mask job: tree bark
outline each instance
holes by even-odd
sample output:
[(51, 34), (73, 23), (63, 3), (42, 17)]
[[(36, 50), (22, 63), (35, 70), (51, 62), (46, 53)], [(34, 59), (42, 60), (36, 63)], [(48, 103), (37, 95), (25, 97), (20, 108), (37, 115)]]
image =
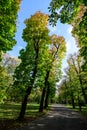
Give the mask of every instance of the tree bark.
[(71, 95), (72, 105), (73, 109), (75, 109), (75, 105), (74, 98), (73, 92)]
[(47, 87), (47, 83), (49, 76), (50, 71), (47, 71), (45, 79), (44, 87), (42, 93), (41, 99), (40, 103), (39, 112), (43, 112), (44, 102), (46, 91)]
[(27, 103), (28, 98), (31, 93), (31, 89), (32, 90), (35, 79), (37, 72), (38, 59), (39, 51), (39, 46), (37, 42), (36, 45), (34, 47), (36, 53), (35, 58), (35, 64), (33, 65), (35, 65), (33, 69), (33, 73), (30, 80), (30, 86), (28, 86), (28, 87), (25, 94), (24, 99), (23, 99), (20, 113), (18, 119), (21, 120), (24, 118), (26, 109)]
[(47, 109), (49, 103), (49, 99), (50, 89), (49, 82), (48, 85), (46, 95), (45, 102), (44, 109)]
[(28, 97), (30, 95), (32, 88), (33, 87), (29, 87), (26, 91), (26, 93), (22, 102), (21, 110), (19, 115), (18, 120), (22, 120), (24, 117), (26, 109)]
[(79, 111), (81, 111), (81, 103), (79, 95), (79, 92), (78, 95), (78, 99)]
[(40, 103), (39, 112), (43, 112), (44, 100), (46, 91), (46, 87), (44, 87), (42, 93), (41, 99)]

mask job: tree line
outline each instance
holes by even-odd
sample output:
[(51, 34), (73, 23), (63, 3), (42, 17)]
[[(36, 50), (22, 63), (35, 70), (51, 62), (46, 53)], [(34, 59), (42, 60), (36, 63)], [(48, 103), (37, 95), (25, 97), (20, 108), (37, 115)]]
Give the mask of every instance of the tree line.
[[(86, 25), (87, 17), (87, 2), (84, 0), (71, 0), (73, 1), (69, 0), (68, 1), (66, 0), (52, 0), (51, 4), (50, 2), (49, 11), (51, 12), (50, 15), (50, 22), (53, 26), (56, 25), (57, 20), (59, 19), (62, 23), (66, 23), (71, 24), (73, 28), (72, 30), (72, 34), (74, 37), (76, 41), (77, 47), (79, 47), (79, 51), (78, 54), (76, 54), (70, 55), (67, 62), (68, 62), (68, 68), (65, 69), (65, 75), (63, 79), (63, 82), (59, 85), (62, 87), (59, 87), (59, 96), (58, 98), (59, 102), (67, 103), (68, 102), (72, 104), (72, 105), (74, 109), (77, 104), (79, 105), (79, 109), (81, 112), (81, 106), (86, 104), (87, 106), (87, 75), (87, 50), (87, 30), (86, 32), (87, 24)], [(59, 13), (57, 12), (59, 9)]]
[[(43, 112), (43, 109), (48, 107), (49, 101), (52, 101), (55, 96), (56, 90), (56, 84), (60, 79), (62, 75), (61, 69), (62, 65), (62, 59), (64, 58), (66, 50), (66, 43), (64, 37), (55, 35), (57, 34), (49, 35), (50, 31), (47, 26), (49, 21), (51, 25), (55, 26), (58, 19), (63, 23), (70, 23), (73, 27), (72, 33), (76, 40), (80, 50), (78, 55), (71, 55), (68, 60), (69, 67), (65, 70), (66, 75), (62, 84), (59, 88), (59, 92), (58, 101), (61, 102), (68, 102), (72, 103), (74, 109), (75, 103), (79, 103), (78, 104), (81, 111), (81, 104), (83, 103), (87, 104), (87, 93), (86, 84), (87, 80), (86, 76), (87, 70), (86, 43), (86, 24), (87, 14), (86, 16), (87, 10), (87, 2), (83, 0), (79, 1), (78, 0), (74, 1), (75, 0), (69, 1), (65, 0), (61, 1), (53, 0), (48, 8), (50, 13), (50, 16), (39, 11), (33, 15), (24, 22), (26, 26), (23, 30), (22, 37), (26, 44), (26, 48), (21, 50), (20, 49), (20, 54), (18, 58), (13, 58), (7, 54), (5, 54), (8, 50), (12, 49), (12, 48), (16, 43), (15, 38), (14, 40), (17, 24), (16, 26), (17, 20), (17, 16), (20, 6), (21, 0), (15, 0), (17, 1), (11, 0), (5, 1), (1, 0), (2, 4), (0, 6), (0, 12), (1, 16), (0, 17), (1, 21), (0, 26), (1, 27), (0, 34), (0, 60), (1, 58), (0, 65), (0, 102), (3, 102), (7, 100), (14, 101), (22, 101), (21, 109), (19, 114), (18, 119), (24, 119), (27, 103), (28, 101), (32, 100), (32, 96), (34, 101), (38, 101), (40, 105), (39, 112)], [(35, 96), (37, 98), (34, 98), (34, 94)], [(57, 12), (59, 9), (59, 13)]]
[[(20, 52), (20, 56), (18, 58), (18, 62), (17, 59), (16, 59), (11, 58), (9, 55), (2, 55), (3, 57), (1, 63), (1, 68), (3, 68), (6, 70), (2, 70), (2, 75), (1, 79), (2, 81), (1, 86), (3, 86), (3, 88), (1, 92), (2, 95), (3, 93), (3, 97), (1, 97), (1, 99), (3, 102), (7, 99), (8, 100), (14, 100), (12, 101), (22, 100), (22, 104), (20, 112), (18, 119), (23, 119), (25, 114), (27, 103), (29, 100), (30, 94), (33, 92), (37, 91), (37, 87), (38, 88), (40, 92), (40, 96), (39, 104), (40, 102), (39, 112), (43, 112), (43, 109), (48, 107), (49, 99), (52, 99), (55, 95), (56, 87), (56, 83), (59, 79), (61, 76), (61, 71), (62, 59), (64, 58), (66, 50), (66, 43), (64, 37), (55, 35), (54, 33), (51, 37), (49, 34), (50, 31), (47, 26), (48, 24), (48, 15), (38, 11), (28, 19), (25, 20), (25, 24), (26, 26), (24, 30), (23, 31), (22, 36), (23, 40), (27, 43), (26, 48), (21, 50)], [(10, 69), (10, 72), (5, 72), (8, 73), (8, 78), (12, 77), (11, 78), (11, 79), (12, 80), (8, 79), (9, 83), (7, 86), (7, 82), (3, 79), (4, 75), (3, 76), (4, 71), (9, 71)], [(7, 90), (8, 88), (8, 93), (6, 96)], [(6, 83), (7, 87), (5, 87), (5, 83)], [(15, 69), (12, 68), (14, 67)], [(4, 94), (3, 92), (4, 89)]]

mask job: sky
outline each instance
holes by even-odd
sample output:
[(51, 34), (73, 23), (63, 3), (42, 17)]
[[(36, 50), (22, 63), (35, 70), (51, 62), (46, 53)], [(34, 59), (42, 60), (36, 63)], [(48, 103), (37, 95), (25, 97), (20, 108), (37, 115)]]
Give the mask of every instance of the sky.
[[(43, 0), (45, 1), (39, 0), (22, 0), (22, 2), (20, 6), (20, 10), (18, 14), (17, 26), (17, 30), (15, 38), (17, 42), (17, 43), (13, 48), (12, 50), (8, 52), (11, 56), (16, 57), (19, 55), (19, 51), (23, 48), (25, 48), (26, 44), (23, 40), (22, 38), (22, 34), (23, 30), (25, 27), (24, 21), (32, 15), (36, 13), (38, 11), (42, 11), (40, 12), (44, 13), (48, 14), (49, 13), (48, 8), (51, 1), (52, 0)], [(67, 24), (63, 24), (58, 21), (57, 25), (55, 27), (49, 26), (48, 27), (50, 30), (50, 35), (52, 34), (56, 34), (60, 36), (64, 36), (65, 39), (67, 44), (66, 43), (67, 49), (66, 56), (64, 60), (63, 61), (63, 67), (64, 69), (67, 65), (67, 64), (66, 60), (69, 54), (72, 54), (78, 50), (75, 43), (75, 39), (73, 38), (71, 33), (72, 27), (72, 26)]]

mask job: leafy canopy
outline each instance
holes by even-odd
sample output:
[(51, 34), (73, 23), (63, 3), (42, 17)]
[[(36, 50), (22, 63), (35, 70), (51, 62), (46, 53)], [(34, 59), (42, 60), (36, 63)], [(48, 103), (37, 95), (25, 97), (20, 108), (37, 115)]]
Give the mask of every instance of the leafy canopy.
[(16, 43), (16, 41), (14, 37), (15, 37), (16, 28), (17, 20), (17, 16), (19, 8), (19, 7), (21, 0), (1, 0), (0, 3), (0, 56), (3, 50), (5, 53), (7, 50), (11, 50), (12, 48)]

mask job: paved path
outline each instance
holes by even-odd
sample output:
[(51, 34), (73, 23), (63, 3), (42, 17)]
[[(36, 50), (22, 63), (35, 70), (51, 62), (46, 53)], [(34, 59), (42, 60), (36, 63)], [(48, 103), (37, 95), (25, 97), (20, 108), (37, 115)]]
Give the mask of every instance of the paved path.
[(20, 130), (87, 130), (87, 118), (85, 117), (84, 117), (78, 113), (61, 105), (54, 105), (52, 108), (51, 112), (50, 112), (46, 115), (34, 121), (30, 124), (19, 129)]

